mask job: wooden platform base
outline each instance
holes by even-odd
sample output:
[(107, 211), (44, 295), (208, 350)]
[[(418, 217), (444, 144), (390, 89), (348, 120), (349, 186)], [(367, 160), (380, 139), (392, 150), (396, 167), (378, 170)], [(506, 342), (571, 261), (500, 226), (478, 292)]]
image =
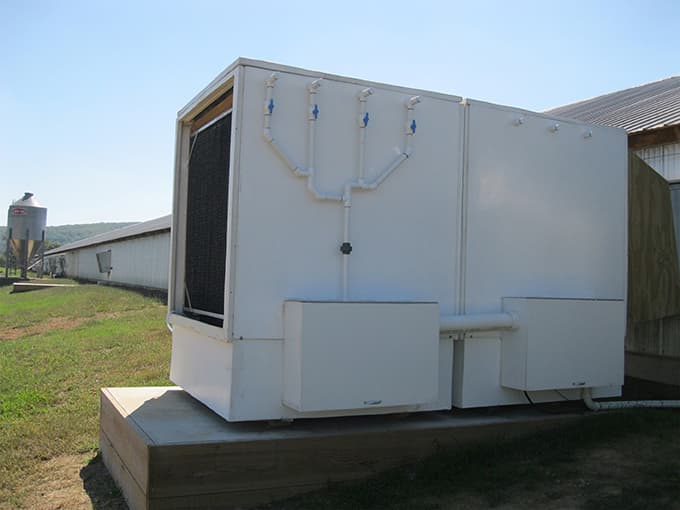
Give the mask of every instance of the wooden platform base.
[(258, 422), (244, 423), (228, 423), (177, 387), (147, 387), (143, 388), (105, 388), (101, 390), (100, 446), (105, 464), (124, 494), (132, 510), (153, 509), (241, 508), (324, 487), (329, 483), (357, 479), (430, 455), (440, 447), (452, 447), (475, 441), (487, 441), (529, 432), (579, 418), (581, 414), (543, 414), (536, 410), (524, 408), (422, 413), (412, 415), (308, 420), (300, 420), (291, 424)]

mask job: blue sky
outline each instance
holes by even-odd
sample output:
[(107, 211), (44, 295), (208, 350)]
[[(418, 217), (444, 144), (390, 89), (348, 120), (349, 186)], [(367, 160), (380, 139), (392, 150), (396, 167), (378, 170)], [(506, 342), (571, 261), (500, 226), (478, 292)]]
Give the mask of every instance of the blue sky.
[[(66, 1), (0, 0), (0, 207), (6, 207), (25, 191), (32, 191), (48, 210), (48, 225), (105, 221), (143, 221), (171, 212), (174, 123), (176, 112), (235, 58), (244, 56), (366, 79), (449, 93), (536, 110), (541, 110), (680, 73), (680, 2), (668, 1), (516, 1), (419, 2), (225, 1)], [(0, 224), (6, 224), (5, 212), (0, 212)]]

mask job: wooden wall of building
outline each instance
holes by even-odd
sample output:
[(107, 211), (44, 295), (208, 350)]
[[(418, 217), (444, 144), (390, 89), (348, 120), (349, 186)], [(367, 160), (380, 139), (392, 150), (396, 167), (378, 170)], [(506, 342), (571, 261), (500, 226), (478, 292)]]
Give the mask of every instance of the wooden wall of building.
[(626, 338), (626, 350), (631, 353), (668, 357), (680, 359), (680, 276), (669, 185), (667, 181), (632, 152), (629, 155), (629, 250), (628, 273), (628, 324)]
[(680, 314), (680, 271), (678, 267), (678, 255), (676, 246), (670, 192), (668, 182), (637, 156), (629, 153), (629, 228), (628, 313), (630, 320), (637, 322), (657, 319)]

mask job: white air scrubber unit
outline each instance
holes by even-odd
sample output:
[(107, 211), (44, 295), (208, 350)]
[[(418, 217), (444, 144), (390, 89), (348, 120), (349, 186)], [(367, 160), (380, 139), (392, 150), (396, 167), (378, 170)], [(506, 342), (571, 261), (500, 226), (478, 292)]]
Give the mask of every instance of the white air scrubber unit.
[(228, 421), (300, 418), (404, 412), (578, 399), (583, 388), (591, 388), (593, 396), (619, 396), (623, 377), (627, 248), (627, 145), (625, 131), (552, 118), (540, 114), (442, 94), (373, 83), (239, 58), (178, 114), (171, 274), (168, 319), (173, 331), (171, 379)]

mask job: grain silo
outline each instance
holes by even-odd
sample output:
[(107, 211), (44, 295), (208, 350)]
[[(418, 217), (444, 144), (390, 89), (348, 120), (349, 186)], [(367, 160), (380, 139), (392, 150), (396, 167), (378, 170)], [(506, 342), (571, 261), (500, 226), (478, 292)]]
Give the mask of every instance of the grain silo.
[(10, 264), (10, 253), (14, 256), (17, 265), (21, 270), (21, 277), (26, 279), (29, 262), (44, 252), (45, 231), (47, 210), (34, 197), (33, 193), (26, 192), (23, 197), (13, 202), (9, 207), (7, 224), (8, 228), (7, 232), (6, 261), (5, 276), (7, 276)]

